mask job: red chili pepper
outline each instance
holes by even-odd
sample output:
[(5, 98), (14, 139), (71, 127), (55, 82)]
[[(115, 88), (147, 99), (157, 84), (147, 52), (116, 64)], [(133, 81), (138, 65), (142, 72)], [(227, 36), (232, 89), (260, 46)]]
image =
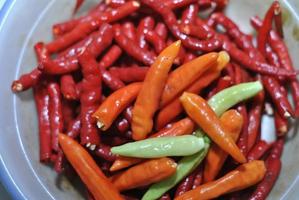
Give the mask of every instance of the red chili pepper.
[(136, 1), (130, 1), (121, 6), (114, 10), (107, 11), (104, 13), (100, 13), (99, 15), (95, 15), (91, 16), (91, 19), (85, 22), (81, 23), (68, 33), (67, 33), (53, 41), (47, 44), (46, 47), (49, 51), (51, 53), (59, 52), (60, 51), (66, 48), (76, 42), (83, 39), (90, 33), (94, 31), (104, 22), (108, 23), (116, 21), (128, 15), (137, 10), (140, 6), (140, 4)]
[(203, 27), (195, 25), (189, 24), (180, 24), (179, 27), (181, 32), (187, 35), (197, 37), (195, 38), (201, 39), (205, 39), (210, 38), (213, 36), (210, 33), (206, 31), (207, 30), (203, 28)]
[(99, 64), (102, 68), (106, 69), (111, 66), (112, 66), (113, 63), (120, 57), (122, 53), (122, 49), (118, 46), (116, 45), (112, 45), (114, 46), (111, 46), (109, 50), (107, 52), (102, 58), (99, 63)]
[(182, 12), (181, 23), (184, 24), (195, 24), (196, 20), (197, 16), (198, 18), (199, 9), (197, 4), (191, 4)]
[(145, 37), (146, 41), (153, 45), (154, 48), (156, 53), (158, 54), (164, 49), (166, 45), (164, 41), (156, 32), (152, 31), (149, 31), (145, 33)]
[(277, 136), (284, 136), (288, 131), (288, 120), (285, 118), (280, 116), (280, 115), (276, 110), (274, 113), (274, 119), (276, 131)]
[(271, 148), (272, 144), (267, 142), (263, 140), (258, 140), (260, 141), (257, 141), (255, 145), (248, 154), (247, 157), (248, 161), (257, 160), (261, 159), (263, 155), (265, 155), (266, 152)]
[(102, 143), (98, 145), (94, 151), (95, 155), (105, 160), (110, 162), (114, 162), (116, 158), (116, 155), (112, 154), (111, 150), (110, 152), (111, 147), (105, 144)]
[(150, 30), (153, 30), (155, 23), (154, 19), (152, 17), (148, 16), (148, 17), (143, 18), (138, 25), (137, 29), (136, 38), (138, 46), (143, 49), (147, 49), (148, 46), (147, 45), (145, 39), (145, 33)]
[(155, 56), (150, 52), (137, 46), (135, 43), (124, 35), (122, 34), (121, 29), (119, 25), (115, 25), (114, 28), (115, 32), (114, 36), (117, 43), (124, 51), (137, 60), (145, 64), (146, 65), (151, 65), (154, 61)]
[(74, 100), (78, 99), (76, 88), (76, 84), (72, 75), (68, 74), (61, 76), (60, 81), (61, 88), (61, 92), (66, 99), (70, 100)]
[(171, 200), (171, 198), (169, 194), (167, 193), (163, 195), (159, 200)]
[(92, 55), (86, 52), (78, 57), (79, 61), (82, 68), (83, 77), (82, 84), (82, 90), (80, 98), (81, 106), (81, 113), (80, 111), (82, 127), (81, 128), (81, 132), (80, 136), (82, 145), (86, 145), (88, 147), (92, 150), (94, 150), (96, 146), (100, 143), (100, 139), (98, 130), (96, 127), (96, 120), (92, 116), (92, 115), (100, 104), (101, 100), (101, 82), (100, 70), (97, 63), (95, 59)]
[(79, 136), (81, 128), (81, 118), (79, 115), (77, 118), (70, 122), (68, 127), (67, 130), (68, 130), (66, 134), (67, 135), (72, 138), (76, 139)]
[(40, 79), (42, 74), (42, 73), (37, 67), (30, 72), (26, 74), (21, 75), (19, 79), (12, 82), (11, 88), (13, 92), (19, 92), (24, 91), (36, 85)]
[(164, 40), (162, 41), (166, 41), (166, 40), (168, 36), (168, 31), (166, 25), (162, 22), (158, 22), (154, 30), (155, 30), (155, 32)]
[(208, 94), (208, 98), (212, 97), (213, 95), (222, 90), (232, 85), (233, 83), (233, 81), (231, 77), (229, 76), (224, 76), (218, 79), (216, 87), (211, 90)]
[(142, 0), (141, 2), (160, 14), (165, 22), (169, 29), (176, 38), (181, 40), (184, 46), (190, 49), (208, 52), (215, 50), (220, 48), (222, 44), (221, 42), (222, 41), (217, 38), (213, 38), (205, 40), (199, 40), (195, 38), (190, 37), (180, 31), (179, 25), (177, 24), (177, 20), (175, 14), (166, 6), (162, 6), (153, 0)]
[(134, 67), (119, 68), (121, 67), (114, 67), (110, 68), (109, 72), (113, 75), (118, 78), (122, 81), (126, 83), (137, 82), (143, 81), (148, 71), (149, 67), (136, 67), (132, 66)]
[(69, 123), (73, 121), (76, 115), (76, 111), (77, 107), (76, 107), (77, 102), (69, 101), (63, 98), (62, 101), (62, 112), (64, 124), (64, 128), (65, 130), (68, 126), (69, 128)]
[(35, 44), (34, 47), (35, 52), (37, 59), (38, 63), (39, 62), (45, 58), (47, 58), (49, 55), (49, 53), (47, 49), (45, 47), (44, 49), (44, 44), (43, 42), (39, 42)]
[(193, 3), (195, 3), (198, 1), (196, 0), (167, 0), (162, 3), (165, 5), (161, 5), (167, 7), (170, 9), (175, 9), (183, 7)]
[(264, 91), (261, 91), (259, 94), (254, 97), (252, 104), (248, 113), (248, 150), (250, 151), (254, 145), (258, 137), (259, 133), (261, 120), (261, 116), (263, 109), (265, 95)]
[(130, 124), (132, 120), (132, 114), (133, 106), (130, 106), (126, 108), (124, 112), (125, 119), (126, 118), (129, 122)]
[(125, 84), (116, 76), (112, 74), (108, 71), (100, 67), (101, 75), (102, 75), (102, 79), (105, 85), (109, 87), (112, 91), (115, 91), (125, 86)]
[(193, 183), (192, 188), (193, 189), (194, 189), (202, 184), (203, 180), (203, 164), (202, 164), (200, 165), (199, 165), (195, 171), (196, 172)]
[[(78, 57), (79, 56), (75, 55), (67, 58), (61, 57), (54, 60), (49, 59), (51, 58), (43, 59), (42, 64), (39, 68), (44, 72), (50, 74), (56, 74), (54, 75), (69, 73), (78, 69), (79, 68)], [(95, 57), (96, 57), (111, 44), (113, 37), (113, 32), (112, 27), (108, 24), (103, 24), (95, 35), (93, 40), (89, 45), (84, 52), (87, 51)]]
[(192, 189), (193, 184), (196, 173), (196, 170), (194, 171), (180, 182), (178, 185), (176, 190), (175, 193), (174, 197), (177, 197)]
[(242, 104), (237, 107), (238, 112), (242, 115), (243, 119), (243, 127), (238, 140), (237, 142), (237, 146), (240, 148), (241, 152), (245, 155), (247, 155), (248, 151), (248, 115), (246, 106)]
[(50, 101), (48, 92), (47, 91), (43, 86), (39, 85), (33, 88), (35, 89), (33, 90), (34, 94), (35, 102), (38, 115), (39, 136), (39, 149), (40, 161), (43, 162), (49, 162), (51, 157), (52, 152), (51, 145), (51, 132), (50, 123), (49, 108), (50, 106), (49, 101)]
[(63, 163), (65, 163), (65, 159), (63, 151), (60, 148), (57, 154), (57, 157), (56, 157), (54, 165), (54, 169), (58, 174), (62, 172), (63, 171), (64, 171), (65, 164)]
[(283, 30), (282, 14), (281, 6), (280, 5), (276, 7), (274, 11), (274, 22), (276, 30), (279, 36), (282, 38), (284, 37)]
[(249, 200), (265, 200), (269, 194), (273, 187), (279, 175), (281, 168), (281, 162), (279, 158), (271, 158), (271, 154), (267, 159), (265, 163), (266, 165), (266, 170), (267, 170), (263, 180), (258, 184), (255, 190), (249, 198)]
[(135, 27), (133, 23), (134, 22), (124, 22), (121, 27), (122, 31), (123, 34), (130, 39), (135, 42), (136, 42), (136, 32)]
[(49, 112), (51, 132), (51, 138), (52, 150), (56, 151), (57, 152), (59, 151), (58, 138), (59, 133), (63, 133), (63, 118), (62, 109), (61, 94), (60, 89), (58, 84), (53, 82), (48, 84), (47, 88), (49, 96)]
[(121, 118), (117, 119), (115, 123), (116, 125), (117, 130), (121, 133), (124, 134), (129, 130), (130, 126), (130, 125), (129, 121), (125, 118)]
[(282, 136), (282, 138), (279, 138), (273, 145), (270, 153), (270, 157), (274, 159), (277, 159), (275, 158), (279, 159), (281, 157), (283, 150), (285, 140)]
[(277, 11), (278, 10), (280, 10), (280, 5), (278, 1), (274, 1), (271, 6), (268, 10), (265, 16), (261, 27), (258, 32), (257, 39), (257, 46), (259, 51), (264, 55), (266, 54), (266, 45), (269, 35), (270, 32), (272, 28), (272, 22), (274, 15)]
[(76, 13), (78, 10), (82, 5), (85, 1), (86, 0), (76, 0), (76, 3), (73, 13)]
[(188, 52), (186, 52), (185, 57), (183, 63), (183, 64), (189, 62), (197, 57), (194, 53)]
[(116, 8), (122, 5), (127, 1), (125, 0), (106, 0), (105, 3), (106, 4), (113, 8)]

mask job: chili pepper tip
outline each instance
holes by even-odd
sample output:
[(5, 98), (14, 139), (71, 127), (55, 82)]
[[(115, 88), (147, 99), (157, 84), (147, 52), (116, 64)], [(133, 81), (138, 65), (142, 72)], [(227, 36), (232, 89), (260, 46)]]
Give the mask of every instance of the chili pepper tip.
[(133, 6), (138, 7), (140, 7), (140, 3), (137, 1), (133, 1)]
[(104, 124), (102, 122), (98, 121), (97, 124), (97, 125), (99, 129), (103, 129), (104, 128)]
[(23, 85), (17, 81), (15, 81), (13, 82), (11, 87), (13, 92), (19, 92), (23, 90)]

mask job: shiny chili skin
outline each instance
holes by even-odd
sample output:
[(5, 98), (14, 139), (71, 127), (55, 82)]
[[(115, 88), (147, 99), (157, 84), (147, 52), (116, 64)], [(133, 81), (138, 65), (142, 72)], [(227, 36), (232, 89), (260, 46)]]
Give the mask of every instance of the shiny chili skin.
[(68, 74), (61, 76), (60, 80), (61, 92), (66, 99), (70, 100), (74, 100), (78, 99), (77, 94), (76, 88), (76, 84), (72, 75)]
[(36, 68), (31, 71), (31, 72), (21, 75), (19, 79), (14, 81), (13, 82), (11, 86), (12, 91), (15, 92), (19, 92), (24, 91), (36, 85), (40, 79), (42, 72), (37, 68)]
[(180, 98), (181, 103), (182, 103), (184, 108), (187, 113), (211, 138), (215, 143), (219, 145), (222, 149), (233, 157), (237, 161), (241, 163), (246, 163), (246, 158), (233, 140), (228, 134), (221, 124), (215, 113), (208, 104), (203, 98), (194, 94), (185, 92)]
[(125, 86), (125, 84), (116, 76), (105, 69), (104, 69), (100, 66), (99, 66), (103, 82), (103, 83), (113, 91), (115, 91)]
[(192, 189), (194, 189), (202, 184), (203, 180), (203, 164), (201, 164), (194, 170), (195, 174), (194, 180), (193, 182)]
[(180, 26), (179, 24), (180, 31), (185, 34), (191, 36), (192, 36), (196, 38), (201, 39), (211, 38), (212, 36), (209, 32), (205, 31), (207, 30), (205, 29), (201, 26), (190, 24), (181, 24)]
[(122, 117), (120, 118), (119, 118), (115, 121), (115, 125), (117, 129), (120, 133), (125, 134), (130, 128), (130, 124), (129, 122), (126, 118)]
[(163, 195), (159, 200), (171, 200), (171, 198), (169, 194), (167, 193)]
[(63, 150), (68, 160), (76, 171), (82, 180), (89, 190), (93, 195), (96, 200), (112, 200), (110, 199), (119, 200), (123, 200), (119, 192), (104, 174), (93, 159), (85, 149), (81, 145), (71, 138), (63, 134), (59, 134), (59, 143)]
[[(160, 106), (162, 107), (164, 106), (176, 97), (182, 93), (182, 91), (195, 81), (206, 71), (211, 67), (213, 67), (217, 62), (217, 61), (219, 54), (214, 52), (212, 52), (204, 55), (200, 56), (193, 60), (177, 68), (169, 74), (163, 93), (161, 99)], [(225, 57), (226, 56), (227, 56), (229, 60), (229, 57), (226, 53)]]
[(270, 153), (270, 157), (274, 159), (276, 158), (280, 158), (282, 154), (284, 146), (285, 138), (282, 137), (278, 139), (272, 146), (271, 152)]
[(264, 105), (265, 94), (264, 91), (262, 91), (253, 98), (253, 101), (248, 113), (248, 145), (248, 151), (250, 151), (254, 145), (259, 135), (260, 126), (261, 122), (261, 117)]
[(269, 36), (269, 34), (272, 28), (272, 21), (277, 9), (280, 10), (280, 5), (278, 1), (274, 1), (271, 6), (267, 11), (265, 16), (261, 27), (258, 32), (257, 39), (257, 47), (260, 52), (264, 55), (265, 55), (266, 48), (266, 44)]
[(113, 8), (116, 8), (122, 5), (127, 1), (125, 0), (106, 0), (105, 3)]
[(174, 197), (177, 197), (192, 189), (192, 187), (196, 173), (196, 170), (194, 171), (180, 182), (178, 185), (176, 190), (175, 193)]
[(282, 13), (282, 10), (280, 5), (276, 6), (276, 7), (274, 11), (274, 22), (276, 30), (276, 31), (280, 37), (281, 38), (285, 37), (284, 36), (283, 31)]
[(122, 53), (122, 49), (117, 45), (112, 45), (105, 55), (102, 57), (99, 63), (99, 64), (102, 68), (106, 69), (111, 66), (112, 66), (113, 63), (120, 57)]
[(121, 26), (122, 31), (124, 35), (133, 41), (136, 42), (136, 30), (134, 25), (133, 22), (127, 21), (129, 22), (124, 22)]
[(174, 60), (178, 54), (181, 45), (181, 41), (177, 41), (163, 50), (150, 68), (146, 76), (141, 89), (134, 105), (133, 112), (132, 127), (134, 140), (140, 140), (145, 138), (147, 134), (149, 134), (153, 127), (153, 119), (154, 114), (158, 108), (160, 100), (169, 72)]
[(260, 141), (257, 141), (255, 145), (248, 154), (247, 157), (248, 161), (256, 160), (261, 159), (263, 155), (265, 155), (266, 152), (270, 149), (272, 144), (267, 142), (263, 140), (258, 140)]
[(168, 36), (168, 31), (166, 25), (162, 22), (158, 22), (154, 30), (163, 40), (165, 42)]
[(80, 136), (82, 145), (86, 145), (88, 147), (93, 151), (96, 145), (100, 144), (100, 139), (98, 130), (96, 127), (96, 120), (92, 116), (101, 102), (101, 94), (102, 80), (100, 74), (100, 70), (96, 61), (92, 55), (86, 52), (79, 56), (79, 61), (82, 68), (83, 79), (82, 82), (82, 91), (80, 97), (81, 108), (80, 112), (81, 118), (81, 131)]
[(48, 84), (47, 88), (49, 96), (49, 111), (50, 115), (49, 115), (51, 131), (51, 138), (52, 150), (58, 152), (59, 148), (58, 141), (58, 135), (63, 132), (63, 118), (62, 109), (61, 94), (59, 85), (57, 83), (53, 82)]
[(198, 13), (198, 11), (199, 9), (197, 4), (191, 4), (184, 10), (183, 10), (181, 19), (181, 23), (184, 24), (195, 24)]
[(43, 162), (49, 162), (52, 153), (51, 142), (51, 138), (50, 117), (50, 109), (49, 104), (50, 98), (46, 88), (43, 88), (45, 87), (39, 85), (34, 87), (33, 90), (34, 97), (38, 116), (39, 136), (39, 149), (40, 161)]
[(152, 44), (154, 48), (156, 53), (158, 54), (164, 49), (166, 45), (163, 39), (154, 31), (149, 31), (145, 33), (145, 40), (151, 44)]
[(140, 20), (140, 21), (137, 27), (136, 37), (137, 43), (138, 46), (143, 49), (147, 49), (148, 47), (148, 45), (145, 40), (145, 33), (150, 30), (153, 30), (155, 23), (154, 19), (150, 16), (147, 16)]
[(99, 157), (107, 161), (111, 162), (115, 161), (116, 157), (114, 154), (112, 154), (110, 150), (111, 148), (110, 146), (102, 143), (98, 145), (97, 146), (95, 150), (94, 149), (94, 154)]
[(175, 9), (183, 7), (193, 3), (195, 3), (198, 1), (194, 0), (167, 0), (163, 2), (164, 6), (169, 8), (170, 9)]
[(106, 98), (104, 102), (96, 109), (92, 116), (98, 121), (97, 124), (99, 128), (103, 130), (107, 130), (112, 124), (113, 122), (123, 110), (129, 106), (136, 98), (142, 86), (142, 83), (133, 83), (116, 91)]
[(222, 41), (217, 38), (213, 38), (206, 40), (199, 40), (195, 38), (191, 37), (189, 37), (185, 34), (181, 32), (175, 15), (174, 14), (167, 6), (162, 6), (156, 3), (155, 0), (142, 0), (141, 2), (146, 5), (148, 6), (157, 12), (162, 16), (165, 23), (168, 27), (171, 32), (176, 38), (181, 40), (183, 45), (188, 48), (193, 50), (197, 50), (207, 52), (209, 52), (220, 48), (222, 44), (221, 42)]
[(279, 175), (281, 168), (281, 163), (280, 158), (271, 158), (271, 154), (266, 160), (266, 166), (267, 170), (264, 178), (257, 186), (253, 193), (249, 198), (249, 200), (265, 200), (269, 194), (275, 183)]
[(114, 28), (114, 33), (115, 31), (114, 37), (116, 41), (116, 42), (124, 51), (137, 60), (141, 62), (146, 65), (150, 65), (154, 63), (154, 57), (155, 57), (151, 52), (146, 50), (139, 47), (131, 40), (124, 35), (122, 34), (121, 29), (119, 25), (115, 25)]
[(130, 106), (126, 108), (124, 112), (124, 114), (125, 118), (129, 121), (130, 124), (132, 121), (132, 114), (133, 106)]
[(131, 67), (122, 67), (124, 68), (118, 67), (111, 67), (109, 70), (109, 72), (113, 75), (118, 78), (125, 83), (138, 82), (143, 81), (149, 69), (149, 67), (133, 66)]
[(284, 136), (288, 131), (288, 120), (286, 118), (282, 117), (281, 116), (276, 110), (274, 113), (274, 119), (276, 132), (277, 136)]
[(74, 29), (53, 41), (47, 44), (46, 47), (49, 51), (51, 53), (59, 52), (74, 43), (80, 40), (85, 38), (88, 34), (96, 30), (101, 24), (105, 22), (107, 23), (115, 21), (120, 19), (128, 15), (137, 10), (140, 6), (139, 2), (134, 1), (130, 1), (121, 6), (114, 10), (107, 11), (98, 15), (89, 16), (92, 18), (85, 22), (81, 23), (77, 26)]
[[(67, 57), (59, 57), (54, 60), (52, 60), (48, 58), (43, 59), (41, 63), (42, 63), (39, 67), (43, 72), (56, 75), (68, 73), (72, 72), (78, 69), (79, 67), (78, 56), (79, 55), (75, 54), (73, 56)], [(113, 32), (112, 28), (113, 27), (108, 24), (102, 24), (99, 30), (94, 34), (92, 42), (88, 45), (84, 51), (84, 52), (87, 51), (95, 57), (96, 57), (110, 45), (112, 41), (113, 37)], [(81, 54), (83, 53), (82, 51)]]

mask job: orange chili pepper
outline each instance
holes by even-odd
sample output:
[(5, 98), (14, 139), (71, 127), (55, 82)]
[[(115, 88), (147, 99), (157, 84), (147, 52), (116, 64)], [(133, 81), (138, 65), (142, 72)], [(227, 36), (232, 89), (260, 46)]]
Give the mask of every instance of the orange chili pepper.
[(246, 159), (236, 144), (227, 132), (222, 126), (214, 111), (210, 107), (206, 101), (201, 97), (197, 95), (190, 93), (185, 92), (180, 98), (181, 101), (185, 110), (190, 117), (192, 119), (198, 124), (215, 143), (226, 152), (232, 156), (235, 160), (241, 163), (245, 163)]
[(194, 59), (187, 63), (179, 67), (169, 74), (161, 99), (160, 107), (163, 107), (181, 93), (186, 88), (200, 77), (202, 74), (204, 72), (217, 63), (218, 53), (212, 52), (213, 53), (208, 53), (201, 56), (195, 59)]
[(142, 86), (142, 83), (132, 83), (125, 87), (121, 88), (110, 95), (109, 95), (99, 107), (93, 115), (97, 120), (97, 124), (99, 128), (103, 130), (107, 130), (120, 113), (132, 103), (136, 98)]
[[(150, 138), (156, 137), (175, 136), (190, 134), (193, 132), (195, 124), (194, 123), (191, 119), (187, 118), (185, 118), (181, 120), (170, 125), (170, 127), (165, 128), (158, 132), (150, 136)], [(124, 157), (120, 156), (114, 161), (110, 169), (110, 171), (115, 171), (131, 166), (140, 162), (144, 160), (144, 159), (135, 158), (131, 157)]]
[(68, 136), (63, 134), (59, 134), (59, 143), (68, 160), (76, 171), (88, 189), (93, 195), (96, 200), (125, 200), (121, 196), (119, 192), (116, 188), (103, 173), (89, 154), (80, 144)]
[(111, 180), (115, 187), (122, 191), (148, 185), (158, 182), (172, 175), (176, 170), (176, 164), (172, 159), (168, 158), (161, 158), (159, 159), (155, 159), (147, 161), (146, 161), (131, 168), (125, 171), (111, 177)]
[[(226, 66), (230, 59), (229, 55), (224, 51), (220, 51), (217, 59), (217, 63), (214, 66), (203, 73), (198, 80), (191, 84), (186, 90), (188, 92), (194, 93), (198, 93), (204, 88), (217, 78), (218, 78), (220, 74), (222, 69)], [(164, 127), (184, 110), (180, 102), (179, 97), (177, 97), (168, 104), (162, 109), (160, 111), (157, 116), (156, 121), (156, 129), (159, 130)]]
[(141, 140), (145, 138), (151, 132), (153, 125), (153, 116), (159, 106), (160, 99), (166, 82), (167, 81), (168, 73), (172, 65), (174, 60), (178, 54), (181, 44), (181, 40), (175, 42), (163, 50), (157, 58), (154, 63), (149, 69), (142, 86), (134, 106), (132, 113), (133, 113), (132, 120), (132, 128), (133, 134), (132, 136), (134, 140)]
[(232, 192), (241, 190), (249, 187), (261, 181), (266, 173), (266, 169), (264, 161), (255, 160), (248, 163), (242, 165), (228, 173), (224, 176), (217, 180), (201, 185), (193, 190), (189, 191), (178, 197), (174, 200), (202, 200), (213, 199), (218, 197), (224, 194)]
[[(215, 144), (213, 144), (209, 150), (207, 155), (205, 159), (205, 165), (203, 174), (204, 178), (204, 183), (208, 182), (213, 181), (218, 174), (228, 156), (229, 155)], [(243, 119), (242, 115), (235, 110), (230, 110), (226, 112), (221, 116), (220, 121), (224, 129), (228, 132), (235, 142), (236, 142), (242, 129), (243, 123)]]

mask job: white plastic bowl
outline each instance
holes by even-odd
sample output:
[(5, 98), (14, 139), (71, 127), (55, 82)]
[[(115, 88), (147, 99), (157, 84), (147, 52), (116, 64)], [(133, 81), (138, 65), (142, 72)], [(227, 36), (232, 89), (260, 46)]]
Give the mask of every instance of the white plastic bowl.
[[(50, 41), (51, 37), (51, 25), (55, 23), (69, 18), (75, 0), (7, 0), (0, 14), (0, 54), (1, 68), (0, 79), (2, 83), (0, 85), (0, 125), (1, 129), (0, 146), (0, 170), (1, 180), (12, 195), (14, 199), (22, 200), (75, 199), (84, 199), (78, 189), (74, 189), (72, 184), (62, 177), (58, 178), (55, 172), (49, 167), (39, 163), (38, 148), (37, 121), (36, 113), (31, 90), (14, 96), (10, 89), (11, 81), (36, 66), (36, 62), (33, 50), (34, 43), (41, 41)], [(297, 189), (299, 188), (299, 158), (298, 154), (299, 146), (299, 138), (297, 129), (291, 129), (282, 158), (283, 165), (281, 174), (269, 198), (270, 199), (286, 199), (293, 200), (299, 198), (299, 193)], [(227, 10), (227, 14), (235, 20), (240, 26), (242, 30), (248, 33), (253, 31), (249, 25), (249, 17), (256, 15), (263, 16), (271, 1), (249, 0), (245, 1), (241, 0), (232, 0)], [(299, 61), (298, 57), (299, 53), (299, 0), (292, 0), (283, 2), (284, 8), (283, 10), (286, 21), (284, 26), (286, 42), (289, 47), (295, 66), (299, 66)], [(272, 130), (272, 124), (268, 123), (265, 133)], [(90, 0), (85, 7), (89, 7), (94, 2)]]

